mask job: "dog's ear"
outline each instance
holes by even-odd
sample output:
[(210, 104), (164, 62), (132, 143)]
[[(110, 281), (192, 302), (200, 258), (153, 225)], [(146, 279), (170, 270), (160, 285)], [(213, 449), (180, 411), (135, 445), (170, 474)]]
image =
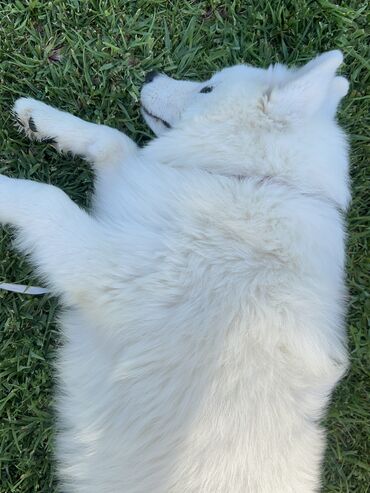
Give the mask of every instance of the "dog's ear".
[(296, 72), (293, 78), (282, 84), (272, 87), (265, 96), (264, 105), (264, 111), (274, 120), (289, 123), (287, 122), (302, 121), (307, 119), (329, 103), (330, 108), (336, 107), (339, 101), (346, 93), (348, 89), (348, 82), (342, 77), (335, 77), (336, 70), (341, 64), (343, 60), (343, 54), (338, 50), (334, 50), (323, 54), (311, 61)]
[(332, 82), (329, 88), (329, 92), (326, 100), (324, 104), (324, 111), (331, 116), (334, 116), (337, 110), (337, 108), (342, 98), (345, 97), (348, 92), (349, 87), (349, 83), (347, 79), (341, 76), (336, 76)]

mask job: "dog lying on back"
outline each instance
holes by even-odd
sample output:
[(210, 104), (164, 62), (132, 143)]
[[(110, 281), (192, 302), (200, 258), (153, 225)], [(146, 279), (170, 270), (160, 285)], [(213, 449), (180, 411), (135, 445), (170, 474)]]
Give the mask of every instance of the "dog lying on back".
[(17, 247), (29, 254), (55, 294), (59, 295), (66, 308), (60, 322), (65, 341), (57, 366), (60, 386), (57, 403), (59, 426), (57, 453), (62, 491), (72, 493), (312, 493), (320, 490), (320, 467), (326, 442), (320, 423), (332, 390), (347, 368), (345, 337), (344, 233), (343, 214), (350, 200), (346, 138), (335, 122), (336, 107), (349, 88), (347, 80), (335, 74), (343, 59), (339, 50), (324, 53), (297, 70), (278, 65), (263, 69), (240, 65), (222, 70), (205, 83), (175, 80), (161, 74), (149, 73), (141, 93), (142, 113), (157, 137), (142, 149), (120, 131), (83, 121), (32, 99), (20, 98), (13, 107), (18, 122), (30, 137), (41, 141), (50, 137), (58, 150), (84, 156), (94, 167), (96, 175), (93, 209), (90, 214), (79, 208), (58, 187), (0, 176), (0, 221), (17, 226)]

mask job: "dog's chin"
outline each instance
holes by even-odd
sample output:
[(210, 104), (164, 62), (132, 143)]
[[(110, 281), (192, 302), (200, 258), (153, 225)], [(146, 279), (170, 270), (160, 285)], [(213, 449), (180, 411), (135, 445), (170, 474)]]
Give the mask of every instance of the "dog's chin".
[(141, 112), (147, 124), (157, 137), (171, 129), (171, 125), (167, 121), (151, 112), (146, 107), (142, 105), (141, 108)]

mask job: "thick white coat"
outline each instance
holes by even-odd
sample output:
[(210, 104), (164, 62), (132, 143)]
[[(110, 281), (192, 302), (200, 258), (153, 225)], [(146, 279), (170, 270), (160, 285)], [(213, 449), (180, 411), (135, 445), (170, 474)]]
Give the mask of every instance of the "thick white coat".
[[(159, 136), (141, 150), (125, 135), (107, 127), (91, 124), (31, 99), (18, 99), (14, 109), (20, 123), (36, 140), (51, 136), (60, 150), (82, 155), (92, 162), (97, 173), (94, 206), (90, 215), (78, 208), (62, 191), (49, 185), (0, 176), (0, 221), (18, 226), (18, 247), (29, 254), (55, 294), (60, 294), (66, 307), (60, 321), (65, 341), (58, 362), (59, 386), (57, 408), (59, 419), (57, 454), (62, 490), (67, 493), (309, 493), (318, 492), (325, 439), (320, 423), (332, 390), (347, 368), (345, 340), (344, 231), (342, 214), (349, 201), (346, 139), (334, 120), (337, 105), (349, 87), (345, 79), (334, 75), (343, 58), (338, 50), (324, 54), (297, 71), (278, 66), (263, 70), (241, 65), (223, 70), (206, 83), (176, 81), (160, 74), (142, 90), (143, 112), (148, 123)], [(212, 86), (212, 92), (198, 92), (205, 86)]]

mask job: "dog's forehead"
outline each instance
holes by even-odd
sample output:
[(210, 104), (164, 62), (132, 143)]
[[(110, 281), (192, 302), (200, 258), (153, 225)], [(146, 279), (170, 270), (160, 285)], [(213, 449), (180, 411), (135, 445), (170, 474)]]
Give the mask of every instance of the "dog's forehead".
[(265, 69), (254, 67), (250, 65), (244, 64), (239, 64), (233, 66), (227, 67), (216, 73), (212, 78), (213, 82), (231, 81), (240, 82), (248, 80), (254, 80), (259, 81), (263, 80), (266, 76), (267, 71)]

